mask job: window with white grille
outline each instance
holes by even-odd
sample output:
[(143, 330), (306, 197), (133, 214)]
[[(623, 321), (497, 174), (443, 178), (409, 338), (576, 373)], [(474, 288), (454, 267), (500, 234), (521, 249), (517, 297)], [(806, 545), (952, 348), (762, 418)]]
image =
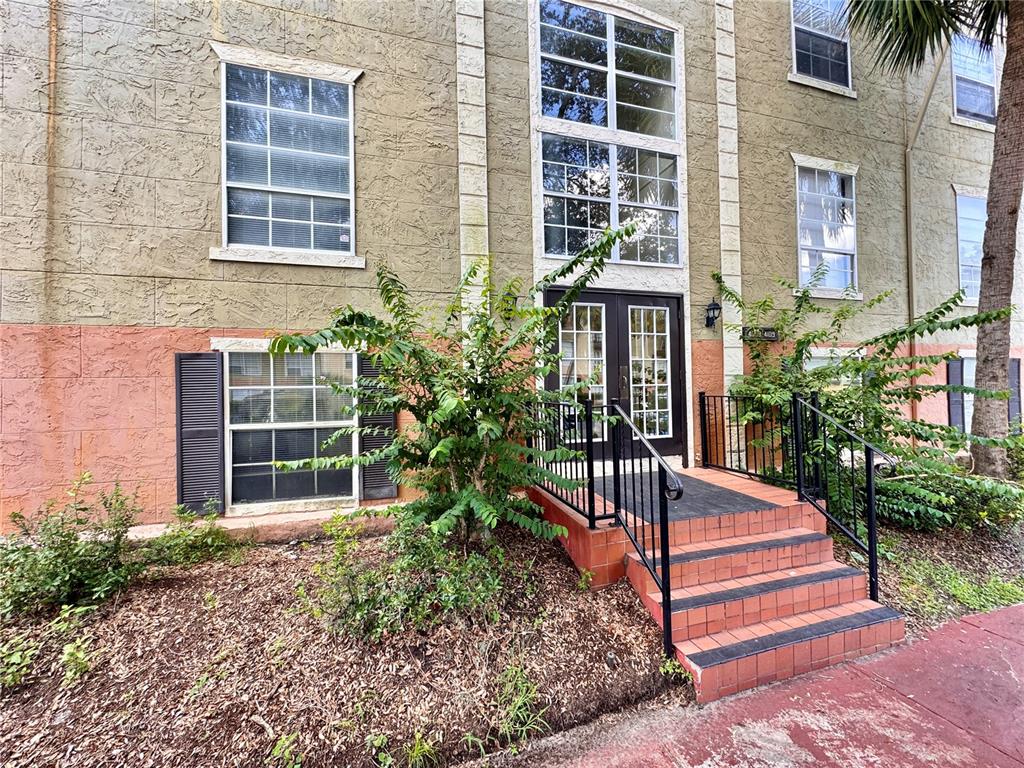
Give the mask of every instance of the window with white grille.
[(812, 78), (845, 88), (851, 86), (849, 41), (847, 27), (846, 0), (792, 0), (792, 13), (794, 57), (794, 67), (796, 74)]
[(636, 223), (637, 235), (613, 249), (612, 260), (645, 264), (678, 265), (682, 258), (680, 216), (682, 148), (677, 89), (679, 56), (676, 31), (561, 0), (538, 0), (537, 60), (541, 110), (541, 173), (543, 196), (543, 253), (551, 257), (572, 257), (607, 229)]
[(852, 174), (825, 167), (809, 167), (797, 164), (797, 209), (799, 277), (801, 285), (806, 285), (817, 279), (815, 287), (840, 291), (857, 286), (855, 180)]
[(353, 252), (354, 215), (352, 189), (352, 84), (227, 63), (223, 65), (224, 192), (225, 196), (224, 245), (348, 254)]
[(985, 198), (959, 194), (956, 198), (957, 212), (957, 233), (960, 287), (969, 299), (977, 300), (979, 296), (983, 240), (985, 226), (987, 219), (987, 202)]
[(996, 116), (996, 70), (991, 48), (985, 48), (975, 39), (957, 35), (952, 44), (952, 62), (954, 81), (954, 102), (955, 114), (960, 117), (994, 124)]

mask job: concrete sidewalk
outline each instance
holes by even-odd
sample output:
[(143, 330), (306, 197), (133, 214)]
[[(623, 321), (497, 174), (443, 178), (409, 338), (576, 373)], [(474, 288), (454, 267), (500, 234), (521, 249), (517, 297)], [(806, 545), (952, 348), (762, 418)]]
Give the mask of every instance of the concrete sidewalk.
[(703, 707), (676, 708), (639, 714), (613, 723), (601, 723), (547, 740), (528, 750), (515, 764), (607, 768), (723, 768), (731, 765), (744, 768), (814, 766), (908, 768), (1024, 768), (1024, 605), (950, 623), (911, 644), (887, 653), (807, 675)]

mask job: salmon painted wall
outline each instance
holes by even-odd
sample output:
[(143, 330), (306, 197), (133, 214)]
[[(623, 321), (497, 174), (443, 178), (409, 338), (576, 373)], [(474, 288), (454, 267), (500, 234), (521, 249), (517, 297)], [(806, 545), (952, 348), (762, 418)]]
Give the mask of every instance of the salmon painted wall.
[(145, 512), (141, 522), (167, 521), (176, 502), (176, 454), (174, 353), (210, 350), (211, 336), (262, 337), (266, 332), (250, 329), (2, 324), (0, 328), (0, 531), (9, 530), (12, 511), (35, 512), (47, 499), (61, 499), (70, 482), (85, 470), (93, 474), (92, 492), (111, 489), (116, 481), (128, 492), (137, 493)]

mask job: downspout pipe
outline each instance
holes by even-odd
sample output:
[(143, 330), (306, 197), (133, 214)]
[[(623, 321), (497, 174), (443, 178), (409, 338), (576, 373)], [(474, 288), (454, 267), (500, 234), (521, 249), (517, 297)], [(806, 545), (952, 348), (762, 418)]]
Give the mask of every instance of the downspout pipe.
[[(908, 321), (912, 323), (916, 315), (915, 256), (913, 222), (914, 199), (913, 188), (913, 152), (921, 131), (926, 113), (933, 96), (938, 78), (943, 69), (949, 45), (948, 41), (943, 43), (935, 68), (930, 79), (914, 125), (906, 140), (904, 159), (904, 215), (905, 243), (907, 258), (907, 285)], [(912, 399), (910, 409), (911, 420), (918, 420), (918, 402)], [(911, 337), (909, 344), (909, 354), (914, 357), (917, 353), (917, 340)], [(916, 377), (911, 382), (912, 387), (916, 382)]]

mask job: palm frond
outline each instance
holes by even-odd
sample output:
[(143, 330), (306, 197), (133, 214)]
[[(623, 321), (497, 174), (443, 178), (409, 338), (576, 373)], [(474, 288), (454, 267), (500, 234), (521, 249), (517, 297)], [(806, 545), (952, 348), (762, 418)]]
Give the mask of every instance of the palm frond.
[[(962, 34), (979, 37), (983, 43), (991, 44), (992, 38), (983, 37), (998, 29), (998, 9), (984, 6), (1005, 6), (1007, 1), (986, 3), (982, 0), (848, 0), (847, 9), (850, 29), (874, 41), (875, 66), (898, 76), (916, 69), (939, 53), (944, 46), (951, 44), (955, 36)], [(1001, 16), (1005, 18), (1005, 7)]]

